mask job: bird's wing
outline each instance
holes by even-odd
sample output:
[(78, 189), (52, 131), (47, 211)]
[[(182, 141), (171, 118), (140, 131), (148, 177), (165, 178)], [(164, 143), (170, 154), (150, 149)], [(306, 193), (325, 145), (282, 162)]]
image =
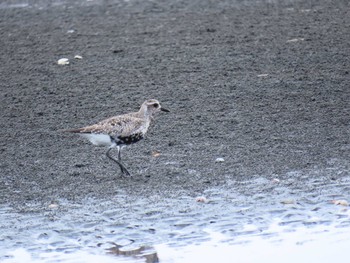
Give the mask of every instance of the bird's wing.
[(128, 115), (119, 115), (121, 116), (116, 116), (102, 121), (96, 124), (78, 129), (70, 130), (71, 132), (80, 133), (88, 133), (107, 134), (114, 137), (117, 136), (117, 137), (122, 136), (122, 137), (139, 132), (142, 128), (143, 124), (143, 120), (139, 118)]

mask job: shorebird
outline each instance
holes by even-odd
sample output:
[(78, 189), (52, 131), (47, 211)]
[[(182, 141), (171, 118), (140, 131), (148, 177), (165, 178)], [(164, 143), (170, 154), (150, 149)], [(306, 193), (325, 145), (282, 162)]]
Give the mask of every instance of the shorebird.
[[(160, 111), (169, 112), (169, 110), (162, 108), (158, 100), (151, 99), (145, 101), (141, 106), (139, 112), (133, 112), (108, 118), (90, 126), (74, 129), (63, 130), (63, 132), (68, 132), (78, 134), (88, 139), (92, 144), (100, 146), (108, 146), (108, 149), (106, 153), (107, 157), (117, 163), (121, 170), (122, 176), (126, 175), (130, 176), (130, 172), (126, 168), (121, 159), (121, 151), (122, 147), (135, 143), (143, 139), (150, 125), (153, 114)], [(110, 153), (113, 148), (117, 148), (118, 152), (117, 159), (111, 156)]]

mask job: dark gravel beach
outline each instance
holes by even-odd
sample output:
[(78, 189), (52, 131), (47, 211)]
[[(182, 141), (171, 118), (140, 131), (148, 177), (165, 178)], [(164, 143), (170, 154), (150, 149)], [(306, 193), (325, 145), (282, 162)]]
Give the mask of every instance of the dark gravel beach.
[[(125, 213), (124, 201), (131, 206), (158, 208), (156, 204), (166, 200), (165, 214), (158, 211), (152, 220), (167, 219), (185, 212), (176, 205), (203, 195), (210, 199), (211, 195), (220, 200), (229, 193), (238, 198), (245, 196), (257, 196), (250, 201), (257, 203), (262, 196), (280, 201), (280, 194), (286, 191), (302, 196), (308, 194), (326, 206), (331, 198), (349, 199), (350, 138), (350, 1), (311, 1), (286, 0), (276, 1), (121, 1), (117, 0), (39, 1), (1, 1), (0, 6), (1, 113), (0, 173), (0, 203), (19, 215), (30, 212), (51, 220), (50, 206), (55, 205), (54, 218), (62, 218), (74, 204), (81, 204), (86, 214), (93, 214), (91, 207), (109, 207), (115, 209), (114, 214)], [(121, 177), (119, 168), (105, 156), (106, 148), (96, 147), (77, 136), (58, 132), (62, 129), (86, 126), (111, 116), (137, 110), (143, 101), (150, 98), (158, 99), (171, 113), (158, 113), (145, 140), (124, 149), (122, 158), (134, 177), (128, 178)], [(219, 201), (221, 205), (206, 215), (204, 221), (208, 222), (229, 205)], [(145, 210), (131, 210), (130, 214), (142, 224)], [(0, 229), (5, 233), (13, 229), (13, 225), (7, 222)], [(57, 65), (59, 58), (69, 58), (69, 65)], [(189, 218), (196, 221), (196, 215), (189, 213)], [(89, 199), (90, 208), (83, 205)], [(267, 209), (273, 209), (273, 203), (267, 205)], [(99, 219), (100, 210), (93, 219)], [(5, 237), (0, 242), (9, 242)]]

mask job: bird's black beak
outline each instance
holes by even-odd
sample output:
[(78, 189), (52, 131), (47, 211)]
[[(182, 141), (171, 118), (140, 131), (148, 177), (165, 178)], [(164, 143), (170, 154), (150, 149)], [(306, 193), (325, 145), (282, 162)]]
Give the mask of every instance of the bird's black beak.
[(170, 110), (164, 108), (160, 108), (160, 110), (166, 112), (170, 112)]

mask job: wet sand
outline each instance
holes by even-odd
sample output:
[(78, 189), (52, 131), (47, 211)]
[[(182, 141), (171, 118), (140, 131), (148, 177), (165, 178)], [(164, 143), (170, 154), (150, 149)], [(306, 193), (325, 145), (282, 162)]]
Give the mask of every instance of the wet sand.
[[(271, 222), (265, 211), (274, 211), (281, 200), (292, 200), (311, 211), (314, 203), (332, 210), (331, 199), (349, 199), (350, 146), (349, 142), (350, 18), (348, 1), (199, 1), (95, 1), (58, 1), (4, 2), (0, 3), (1, 111), (1, 153), (0, 198), (3, 214), (15, 213), (13, 224), (3, 223), (1, 232), (10, 233), (0, 241), (16, 248), (16, 224), (25, 224), (36, 234), (46, 231), (21, 217), (30, 215), (41, 218), (40, 224), (60, 219), (62, 230), (70, 218), (79, 218), (80, 213), (91, 215), (94, 223), (99, 222), (100, 208), (112, 207), (112, 214), (123, 214), (121, 232), (127, 234), (127, 222), (132, 216), (142, 227), (147, 210), (153, 216), (151, 229), (169, 229), (153, 239), (141, 234), (137, 236), (139, 244), (154, 244), (170, 239), (175, 218), (180, 214), (189, 220), (188, 224), (202, 223), (198, 228), (210, 226), (211, 218), (219, 225), (216, 229), (220, 232), (227, 231), (219, 218), (230, 216), (220, 211), (238, 213), (240, 206), (262, 205), (261, 213), (265, 225)], [(85, 126), (114, 115), (136, 110), (143, 101), (149, 98), (158, 99), (171, 113), (157, 115), (146, 139), (124, 150), (123, 159), (134, 177), (122, 178), (118, 167), (105, 156), (106, 149), (93, 146), (78, 137), (57, 132), (61, 129)], [(218, 200), (205, 216), (186, 212), (186, 204), (200, 209), (195, 201), (198, 196)], [(70, 65), (57, 65), (59, 58), (69, 58)], [(308, 216), (306, 212), (298, 224), (303, 225)], [(189, 234), (188, 244), (197, 239)], [(82, 225), (74, 239), (86, 228)], [(289, 211), (284, 206), (281, 218)], [(158, 220), (165, 220), (168, 224), (157, 224)], [(259, 225), (258, 215), (252, 223)], [(176, 235), (171, 242), (180, 242)], [(334, 223), (336, 216), (326, 220)], [(223, 158), (224, 162), (216, 162), (216, 158)], [(78, 54), (83, 59), (73, 59)]]

